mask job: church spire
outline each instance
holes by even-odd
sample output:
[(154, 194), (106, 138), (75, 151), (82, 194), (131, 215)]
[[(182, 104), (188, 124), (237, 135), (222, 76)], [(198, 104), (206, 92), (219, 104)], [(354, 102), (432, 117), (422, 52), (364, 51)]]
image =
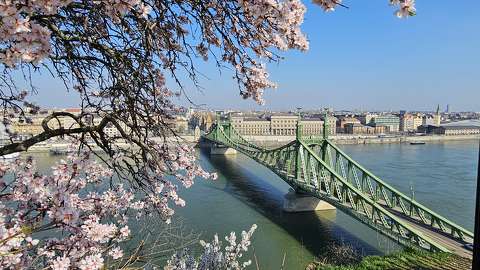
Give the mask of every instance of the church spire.
[(434, 116), (434, 125), (436, 126), (440, 126), (441, 122), (441, 120), (440, 107), (438, 103), (436, 112)]

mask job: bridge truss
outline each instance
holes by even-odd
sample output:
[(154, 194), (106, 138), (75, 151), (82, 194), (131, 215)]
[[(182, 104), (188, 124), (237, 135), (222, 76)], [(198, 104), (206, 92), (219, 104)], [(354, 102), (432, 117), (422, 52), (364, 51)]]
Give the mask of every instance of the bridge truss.
[(215, 124), (210, 132), (203, 137), (215, 144), (221, 145), (235, 149), (268, 168), (285, 181), (298, 192), (305, 193), (314, 196), (331, 204), (342, 211), (402, 244), (432, 251), (452, 252), (465, 257), (472, 256), (468, 246), (473, 240), (473, 234), (460, 226), (433, 211), (399, 191), (363, 167), (346, 154), (328, 139), (328, 134), (321, 138), (301, 138), (301, 123), (297, 128), (297, 139), (279, 148), (267, 149), (249, 142), (234, 130), (229, 122)]

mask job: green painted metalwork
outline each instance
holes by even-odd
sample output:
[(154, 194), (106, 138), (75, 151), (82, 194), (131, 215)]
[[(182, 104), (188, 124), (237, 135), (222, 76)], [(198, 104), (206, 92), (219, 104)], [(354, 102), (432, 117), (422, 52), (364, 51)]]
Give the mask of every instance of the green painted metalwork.
[[(438, 214), (400, 192), (367, 170), (347, 155), (328, 139), (328, 132), (324, 134), (323, 139), (309, 137), (303, 138), (301, 132), (301, 122), (297, 127), (297, 136), (296, 140), (278, 148), (268, 149), (257, 146), (247, 141), (233, 129), (229, 122), (216, 123), (209, 134), (204, 135), (205, 138), (215, 143), (231, 147), (255, 160), (270, 169), (296, 190), (312, 195), (324, 200), (380, 232), (405, 245), (412, 245), (425, 249), (435, 251), (450, 251), (414, 227), (411, 223), (419, 224), (428, 229), (447, 235), (449, 239), (462, 243), (466, 242), (466, 238), (473, 238), (473, 234), (467, 230)], [(328, 129), (328, 123), (323, 129)], [(324, 122), (328, 122), (327, 115)]]
[(323, 138), (324, 140), (328, 139), (329, 134), (329, 130), (328, 115), (328, 111), (325, 110), (324, 118), (323, 129)]

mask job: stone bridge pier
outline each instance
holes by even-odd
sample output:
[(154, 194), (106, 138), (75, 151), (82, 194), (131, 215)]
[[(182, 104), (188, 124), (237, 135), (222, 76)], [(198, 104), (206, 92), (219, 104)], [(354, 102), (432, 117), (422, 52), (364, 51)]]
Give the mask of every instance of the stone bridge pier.
[(287, 212), (295, 212), (318, 211), (333, 211), (337, 209), (330, 204), (324, 201), (312, 196), (305, 194), (299, 193), (292, 189), (290, 189), (288, 193), (284, 196), (284, 201), (283, 210)]

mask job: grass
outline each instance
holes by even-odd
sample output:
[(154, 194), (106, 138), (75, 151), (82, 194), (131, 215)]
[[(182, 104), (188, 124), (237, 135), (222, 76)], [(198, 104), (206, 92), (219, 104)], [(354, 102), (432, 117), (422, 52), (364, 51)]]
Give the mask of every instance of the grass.
[(447, 253), (432, 253), (410, 249), (406, 249), (406, 250), (388, 255), (384, 256), (368, 256), (364, 258), (358, 263), (350, 265), (339, 266), (317, 263), (310, 265), (306, 269), (327, 270), (409, 270), (466, 270), (471, 269), (471, 260), (459, 257), (455, 255)]

